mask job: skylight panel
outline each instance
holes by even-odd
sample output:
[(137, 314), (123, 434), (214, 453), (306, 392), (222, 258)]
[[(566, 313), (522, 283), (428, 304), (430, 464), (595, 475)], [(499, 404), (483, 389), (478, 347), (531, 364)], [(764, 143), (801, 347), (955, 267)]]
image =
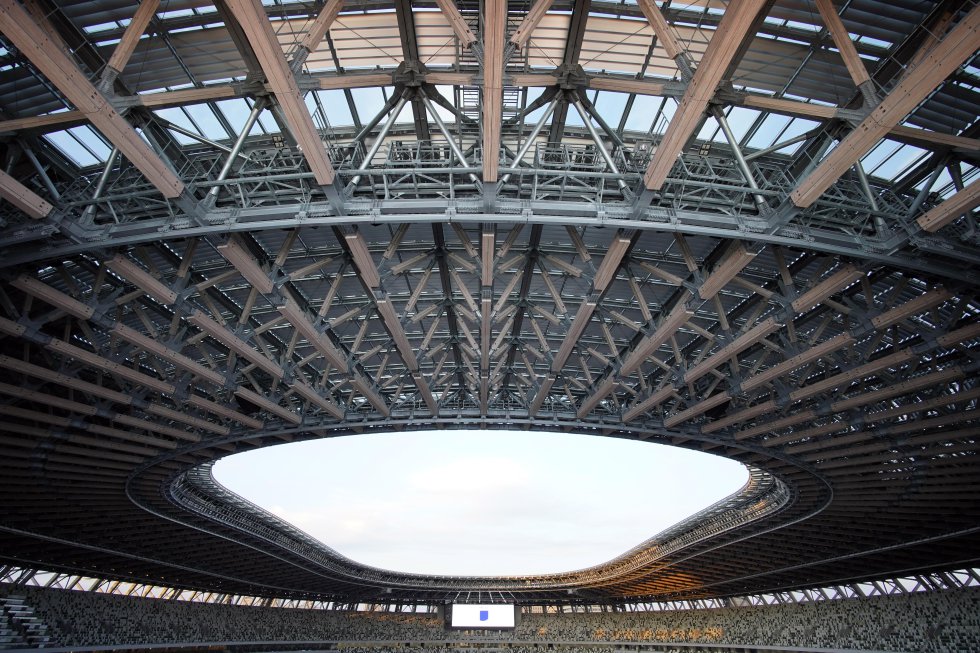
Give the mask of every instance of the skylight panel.
[(811, 24), (798, 21), (787, 20), (785, 26), (801, 30), (815, 33), (820, 31), (824, 27), (821, 25)]
[(195, 15), (191, 9), (180, 9), (174, 10), (157, 12), (157, 17), (163, 20), (190, 16)]
[(893, 43), (864, 35), (858, 38), (857, 41), (863, 44), (867, 44), (887, 50), (893, 47)]
[[(353, 125), (354, 123), (346, 97), (343, 91), (335, 88), (334, 90), (316, 91), (316, 95), (319, 99), (319, 103), (323, 108), (326, 115), (327, 122), (327, 126), (340, 126)], [(311, 93), (308, 97), (312, 103), (314, 95)]]
[[(355, 104), (358, 108), (363, 120), (368, 120), (379, 112), (385, 104), (385, 97), (382, 93), (380, 88), (374, 87), (369, 88), (351, 89)], [(411, 111), (403, 109), (402, 114), (408, 114), (410, 122), (411, 120)], [(389, 94), (392, 89), (388, 89)]]
[(704, 121), (701, 128), (696, 137), (696, 140), (701, 141), (709, 141), (722, 142), (724, 138), (718, 123), (710, 114)]
[(44, 140), (45, 139), (70, 161), (82, 168), (98, 164), (101, 161), (89, 151), (74, 137), (67, 130), (63, 131), (53, 132), (43, 135)]
[(111, 151), (110, 147), (103, 138), (87, 125), (83, 125), (67, 130), (80, 142), (97, 158), (101, 161), (107, 160)]
[[(235, 99), (217, 101), (215, 104), (222, 113), (225, 119), (237, 136), (241, 133), (244, 127), (252, 108), (244, 99), (239, 98)], [(252, 128), (249, 135), (261, 135), (263, 132), (261, 127), (256, 124)]]
[(872, 170), (865, 170), (869, 174), (887, 179), (898, 179), (910, 168), (918, 164), (922, 157), (928, 154), (926, 150), (909, 145), (901, 145), (901, 147), (890, 157)]
[(760, 126), (745, 145), (751, 149), (764, 149), (773, 145), (780, 140), (781, 135), (788, 126), (792, 119), (787, 116), (776, 114), (771, 114), (765, 118)]
[(263, 132), (266, 134), (273, 134), (281, 132), (279, 125), (270, 112), (263, 111), (259, 116), (257, 122), (257, 127), (252, 130), (252, 134), (258, 134)]
[(862, 165), (869, 174), (873, 174), (879, 167), (900, 149), (901, 144), (887, 139), (877, 144), (872, 150), (861, 159)]
[[(161, 118), (187, 130), (195, 133), (199, 133), (192, 122), (188, 118), (186, 114), (178, 108), (174, 108), (156, 109), (153, 113)], [(175, 138), (183, 145), (188, 145), (197, 141), (181, 133), (171, 131)]]
[(87, 34), (95, 34), (119, 28), (120, 24), (116, 21), (109, 21), (111, 22), (102, 23), (94, 25), (83, 27), (83, 31)]
[(619, 124), (626, 106), (628, 94), (608, 91), (604, 91), (598, 93), (593, 103), (598, 113), (608, 124), (614, 128)]
[(741, 142), (760, 114), (759, 111), (742, 107), (734, 107), (727, 113), (727, 119), (730, 127), (734, 134), (737, 141)]
[[(630, 124), (638, 124), (638, 130), (662, 135), (666, 130), (669, 123), (672, 119), (677, 106), (676, 100), (669, 98), (664, 98), (661, 102), (656, 103), (657, 98), (646, 96), (638, 96), (627, 122), (627, 128), (631, 129)], [(654, 100), (655, 104), (652, 111), (648, 108), (644, 112), (639, 101), (641, 97)]]
[(196, 126), (199, 133), (212, 140), (224, 140), (230, 137), (226, 130), (224, 129), (212, 110), (207, 105), (201, 104), (184, 106), (184, 108)]

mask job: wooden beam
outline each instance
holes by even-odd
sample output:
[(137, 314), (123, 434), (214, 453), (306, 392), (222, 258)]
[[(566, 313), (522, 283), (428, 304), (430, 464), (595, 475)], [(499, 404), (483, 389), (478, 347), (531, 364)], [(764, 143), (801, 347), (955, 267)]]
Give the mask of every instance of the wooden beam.
[(299, 46), (301, 52), (309, 53), (315, 50), (319, 45), (337, 17), (343, 5), (343, 0), (328, 0), (323, 6), (302, 40)]
[(650, 190), (659, 190), (665, 182), (670, 170), (699, 123), (724, 74), (742, 43), (748, 36), (758, 14), (766, 3), (766, 0), (745, 0), (729, 4), (698, 66), (657, 150), (644, 175), (645, 187)]
[(186, 104), (190, 104), (237, 97), (242, 97), (232, 85), (216, 85), (199, 88), (193, 88), (157, 93), (151, 93), (135, 96), (141, 106), (148, 108), (162, 108)]
[(945, 226), (960, 216), (980, 205), (980, 184), (975, 181), (970, 185), (956, 193), (921, 216), (917, 220), (918, 225), (925, 231), (934, 232)]
[[(425, 78), (426, 82), (434, 85), (471, 85), (475, 84), (475, 75), (463, 72), (435, 71), (430, 71), (425, 74)], [(389, 80), (388, 84), (392, 83)]]
[(741, 103), (743, 106), (771, 111), (796, 117), (801, 117), (819, 120), (827, 120), (837, 117), (839, 107), (829, 106), (760, 95), (746, 95)]
[[(477, 40), (477, 38), (461, 15), (454, 0), (435, 0), (438, 6), (449, 23), (464, 49), (470, 48)], [(499, 3), (493, 2), (486, 2), (485, 13), (484, 30), (487, 31), (489, 23), (486, 18), (491, 10), (489, 5)], [(506, 3), (503, 3), (503, 7), (502, 11), (506, 16)], [(499, 45), (502, 49), (503, 43), (503, 38), (501, 37)]]
[(247, 36), (269, 84), (275, 94), (290, 132), (296, 140), (318, 183), (325, 186), (333, 183), (335, 172), (301, 95), (294, 76), (287, 64), (282, 50), (263, 7), (259, 0), (228, 0), (227, 5)]
[(631, 93), (643, 95), (662, 96), (666, 94), (667, 86), (667, 82), (658, 82), (645, 80), (627, 79), (622, 79), (606, 77), (591, 77), (589, 83), (589, 88), (593, 89), (625, 93)]
[(658, 42), (666, 51), (669, 57), (676, 60), (678, 56), (686, 55), (686, 51), (679, 43), (673, 31), (654, 0), (638, 0), (637, 4), (646, 18), (657, 37)]
[(30, 217), (36, 219), (41, 219), (47, 216), (53, 210), (53, 206), (8, 174), (0, 170), (0, 197), (8, 201)]
[(386, 86), (392, 84), (392, 77), (390, 73), (371, 73), (369, 74), (345, 75), (334, 75), (327, 77), (322, 77), (317, 80), (318, 88), (322, 90), (348, 89)]
[(137, 10), (119, 42), (116, 46), (107, 64), (107, 70), (111, 70), (116, 74), (121, 73), (125, 67), (150, 22), (154, 17), (161, 0), (142, 0)]
[(184, 190), (183, 183), (90, 82), (85, 75), (63, 50), (59, 41), (48, 35), (16, 0), (0, 0), (0, 30), (17, 49), (86, 116), (99, 131), (167, 198), (178, 198)]
[(510, 43), (519, 49), (523, 48), (530, 38), (531, 34), (543, 18), (552, 5), (555, 0), (537, 0), (525, 16), (521, 23), (510, 38)]
[(59, 127), (66, 128), (88, 121), (84, 113), (75, 110), (37, 116), (17, 118), (0, 121), (0, 133), (14, 132), (31, 129), (45, 129), (51, 127)]
[(919, 64), (908, 72), (902, 80), (877, 106), (789, 195), (795, 207), (806, 208), (813, 204), (818, 197), (912, 111), (946, 78), (980, 47), (980, 6), (973, 8), (963, 20), (924, 56)]
[(889, 138), (927, 149), (937, 149), (937, 145), (963, 151), (965, 153), (980, 154), (980, 139), (954, 135), (922, 129), (899, 125), (892, 128), (889, 132)]
[(482, 114), (483, 120), (483, 182), (488, 183), (497, 182), (501, 141), (503, 61), (507, 13), (507, 2), (503, 0), (484, 0), (483, 59), (483, 79), (484, 77)]
[(819, 12), (834, 42), (837, 47), (855, 85), (859, 88), (872, 81), (838, 13), (831, 0), (815, 0)]

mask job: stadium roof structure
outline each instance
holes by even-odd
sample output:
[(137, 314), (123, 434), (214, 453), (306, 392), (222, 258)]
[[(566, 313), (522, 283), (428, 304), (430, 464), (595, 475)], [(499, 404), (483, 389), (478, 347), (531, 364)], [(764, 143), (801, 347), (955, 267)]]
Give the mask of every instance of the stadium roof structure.
[[(832, 0), (454, 2), (193, 0), (0, 0), (0, 195), (0, 369), (0, 562), (43, 569), (256, 595), (403, 602), (466, 600), (566, 603), (726, 596), (970, 566), (980, 560), (980, 349), (980, 234), (976, 224), (980, 10), (971, 2)], [(751, 468), (744, 490), (605, 564), (561, 575), (482, 578), (421, 576), (376, 569), (349, 560), (215, 484), (209, 466), (218, 457), (275, 443), (345, 434), (442, 427), (544, 429), (667, 443), (727, 456)]]

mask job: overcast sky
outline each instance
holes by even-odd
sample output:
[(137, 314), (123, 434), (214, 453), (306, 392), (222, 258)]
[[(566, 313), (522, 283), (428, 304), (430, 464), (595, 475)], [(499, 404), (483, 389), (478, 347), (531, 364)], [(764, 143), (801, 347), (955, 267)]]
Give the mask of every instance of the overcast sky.
[(738, 490), (748, 478), (742, 465), (716, 456), (672, 447), (600, 437), (533, 432), (445, 431), (352, 436), (273, 446), (219, 460), (213, 473), (223, 485), (301, 528), (345, 556), (365, 564), (403, 572), (464, 575), (506, 575), (563, 572), (591, 566), (613, 558), (691, 514)]

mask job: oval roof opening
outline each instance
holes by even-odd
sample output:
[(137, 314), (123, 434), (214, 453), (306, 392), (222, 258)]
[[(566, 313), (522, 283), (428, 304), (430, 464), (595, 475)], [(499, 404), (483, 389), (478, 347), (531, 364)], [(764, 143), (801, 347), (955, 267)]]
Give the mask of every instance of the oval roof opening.
[(594, 436), (540, 432), (470, 431), (432, 431), (350, 436), (286, 444), (230, 456), (216, 463), (213, 475), (223, 486), (305, 531), (343, 555), (362, 564), (405, 573), (468, 576), (510, 576), (568, 572), (604, 563), (740, 489), (748, 479), (748, 470), (739, 463), (713, 455), (670, 446)]

